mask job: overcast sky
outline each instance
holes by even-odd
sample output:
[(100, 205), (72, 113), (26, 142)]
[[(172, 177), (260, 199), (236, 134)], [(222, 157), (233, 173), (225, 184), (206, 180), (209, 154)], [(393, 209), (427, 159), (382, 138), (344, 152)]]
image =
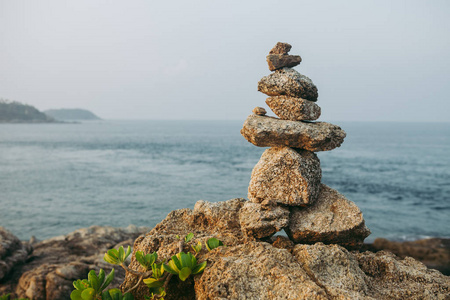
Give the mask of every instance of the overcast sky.
[(267, 107), (265, 101), (267, 96), (257, 91), (257, 81), (270, 73), (264, 58), (277, 41), (288, 42), (293, 46), (290, 54), (300, 55), (304, 61), (295, 69), (313, 80), (319, 91), (318, 105), (322, 107), (322, 120), (417, 121), (450, 121), (450, 1), (272, 1), (185, 1), (38, 0), (0, 0), (0, 97), (33, 105), (42, 110), (54, 108), (86, 108), (106, 119), (223, 119), (244, 120), (255, 106)]

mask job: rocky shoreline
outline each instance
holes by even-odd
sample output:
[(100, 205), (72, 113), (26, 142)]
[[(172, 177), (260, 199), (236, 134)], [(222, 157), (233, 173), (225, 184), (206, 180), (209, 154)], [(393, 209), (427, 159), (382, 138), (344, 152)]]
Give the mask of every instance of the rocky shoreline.
[[(167, 225), (167, 219), (174, 221), (175, 216), (190, 210), (183, 209), (171, 213), (168, 217), (151, 231), (149, 227), (138, 227), (131, 225), (125, 228), (115, 228), (107, 226), (94, 226), (77, 230), (71, 233), (37, 242), (20, 241), (4, 228), (0, 227), (0, 295), (11, 293), (18, 297), (27, 297), (31, 299), (69, 299), (70, 293), (73, 289), (72, 282), (77, 279), (85, 278), (89, 270), (93, 269), (97, 271), (101, 268), (108, 271), (113, 267), (103, 262), (103, 255), (110, 248), (117, 248), (121, 245), (133, 245), (135, 241), (143, 241), (150, 233), (161, 232)], [(363, 245), (361, 249), (350, 253), (378, 253), (401, 262), (407, 257), (411, 257), (423, 263), (429, 268), (438, 270), (448, 276), (443, 276), (438, 273), (431, 273), (445, 281), (450, 288), (450, 239), (434, 238), (413, 241), (399, 242), (378, 238), (372, 243)], [(265, 242), (260, 242), (265, 249), (270, 245), (276, 248), (293, 248), (293, 243), (283, 236), (275, 236)], [(125, 272), (120, 268), (116, 268), (116, 276), (113, 286), (119, 286), (125, 280)], [(201, 201), (197, 208), (202, 206), (210, 211), (214, 204)], [(302, 246), (305, 247), (326, 247), (320, 243), (316, 246)], [(396, 255), (387, 254), (388, 250)], [(431, 297), (426, 299), (440, 299)], [(205, 218), (209, 217), (202, 213)]]

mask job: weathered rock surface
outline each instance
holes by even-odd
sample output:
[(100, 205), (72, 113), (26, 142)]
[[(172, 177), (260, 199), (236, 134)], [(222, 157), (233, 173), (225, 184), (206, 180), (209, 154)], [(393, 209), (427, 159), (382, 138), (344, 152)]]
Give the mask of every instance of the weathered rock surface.
[(279, 206), (271, 206), (265, 207), (258, 203), (246, 202), (240, 211), (240, 221), (241, 229), (245, 236), (259, 239), (269, 237), (287, 226), (289, 221), (289, 209)]
[(264, 116), (258, 116), (252, 114), (246, 119), (240, 133), (251, 143), (260, 147), (276, 147), (285, 146), (295, 148), (299, 148), (315, 152), (322, 151), (328, 151), (340, 146), (345, 138), (346, 134), (340, 127), (329, 123), (321, 122), (307, 122), (284, 120), (276, 118)]
[(274, 96), (266, 99), (266, 103), (271, 109), (280, 119), (287, 120), (297, 121), (306, 120), (315, 120), (319, 118), (321, 114), (321, 108), (315, 103), (311, 101), (298, 98), (291, 97), (285, 96)]
[(450, 239), (438, 238), (432, 238), (413, 241), (406, 241), (402, 242), (392, 241), (382, 238), (378, 238), (371, 244), (365, 244), (364, 249), (374, 252), (382, 250), (386, 250), (395, 254), (401, 258), (408, 256), (420, 261), (430, 268), (438, 270), (445, 275), (450, 275)]
[(20, 240), (4, 227), (0, 227), (0, 281), (5, 278), (11, 271), (15, 266), (22, 264), (27, 260), (28, 254), (32, 252), (32, 248), (30, 244), (21, 242)]
[(351, 253), (337, 245), (325, 245), (321, 242), (313, 245), (296, 245), (292, 252), (301, 266), (318, 285), (324, 288), (330, 299), (447, 299), (450, 291), (450, 277), (445, 276), (434, 270), (429, 270), (421, 263), (411, 258), (401, 260), (390, 253), (382, 251), (376, 254), (370, 252), (360, 253)]
[(255, 107), (252, 112), (257, 115), (263, 116), (267, 114), (266, 110), (264, 108), (260, 107)]
[(299, 206), (310, 205), (315, 201), (319, 194), (321, 175), (320, 161), (314, 153), (309, 151), (284, 147), (274, 147), (266, 150), (262, 155), (259, 161), (255, 166), (252, 172), (248, 190), (248, 196), (249, 200), (255, 203), (260, 203), (266, 200), (271, 200), (281, 204)]
[[(95, 269), (97, 273), (101, 267), (108, 272), (112, 269), (112, 266), (103, 261), (103, 255), (109, 249), (118, 247), (122, 244), (131, 245), (138, 235), (148, 232), (149, 228), (130, 225), (126, 228), (115, 228), (107, 226), (94, 226), (77, 230), (67, 235), (53, 238), (39, 242), (33, 245), (34, 250), (27, 259), (26, 263), (15, 268), (0, 284), (0, 295), (11, 293), (18, 297), (41, 300), (49, 299), (70, 299), (70, 294), (73, 289), (73, 280), (87, 278), (88, 270)], [(113, 284), (117, 286), (124, 280), (125, 272), (120, 268), (116, 268), (116, 275)]]
[(258, 91), (266, 94), (270, 96), (274, 96), (285, 95), (298, 98), (301, 98), (312, 101), (317, 101), (318, 95), (317, 87), (314, 84), (311, 79), (290, 68), (282, 68), (269, 75), (262, 78), (258, 83)]
[(290, 51), (292, 47), (290, 44), (286, 43), (278, 42), (269, 52), (269, 54), (286, 54)]
[(368, 286), (376, 299), (449, 299), (450, 295), (450, 277), (442, 275), (439, 271), (427, 269), (425, 265), (409, 256), (402, 260), (389, 252), (381, 251), (376, 253), (368, 252), (354, 254), (358, 261), (360, 269), (366, 274), (367, 282)]
[(333, 299), (370, 299), (369, 290), (366, 283), (367, 279), (365, 274), (359, 267), (357, 259), (345, 249), (337, 245), (325, 245), (322, 243), (317, 243), (313, 245), (299, 245), (295, 246), (292, 252), (300, 264), (303, 269), (307, 272), (310, 277), (315, 278), (316, 282), (325, 289), (328, 295)]
[(357, 206), (335, 190), (321, 183), (319, 196), (314, 205), (303, 208), (292, 207), (290, 217), (289, 225), (286, 229), (288, 236), (294, 241), (298, 243), (311, 244), (318, 242), (322, 242), (326, 244), (338, 244), (350, 249), (356, 249), (360, 247), (366, 237), (370, 234), (370, 230), (366, 226), (361, 212)]
[[(135, 241), (133, 253), (140, 251), (147, 253), (157, 251), (159, 259), (167, 259), (179, 252), (179, 241), (176, 236), (185, 236), (189, 233), (193, 233), (195, 237), (193, 242), (197, 243), (199, 240), (203, 244), (208, 239), (214, 237), (220, 239), (226, 246), (233, 246), (242, 243), (245, 239), (240, 227), (239, 211), (247, 201), (239, 198), (222, 202), (214, 203), (203, 201), (198, 201), (193, 210), (189, 209), (181, 209), (173, 211), (161, 222), (144, 237), (140, 237)], [(194, 288), (192, 278), (181, 283), (175, 276), (170, 282), (168, 288), (168, 296), (164, 299), (195, 299)], [(124, 282), (121, 286), (122, 290), (128, 289), (136, 284), (138, 279), (131, 274), (127, 274)], [(142, 282), (139, 287), (133, 292), (135, 299), (143, 299), (145, 295), (149, 295), (148, 289)], [(203, 260), (208, 251), (204, 247), (197, 257), (198, 262)], [(134, 255), (129, 267), (136, 270), (140, 268), (139, 263), (135, 260)], [(184, 245), (184, 252), (191, 250), (191, 245)]]
[(195, 279), (195, 292), (197, 300), (243, 299), (328, 299), (326, 292), (310, 278), (290, 253), (284, 249), (277, 249), (266, 243), (251, 242), (246, 244), (230, 247), (219, 247), (207, 255), (208, 265), (203, 274)]
[(289, 67), (287, 68), (293, 67), (299, 65), (302, 60), (300, 56), (296, 55), (276, 54), (269, 54), (266, 58), (268, 65), (270, 71), (274, 71), (285, 67)]

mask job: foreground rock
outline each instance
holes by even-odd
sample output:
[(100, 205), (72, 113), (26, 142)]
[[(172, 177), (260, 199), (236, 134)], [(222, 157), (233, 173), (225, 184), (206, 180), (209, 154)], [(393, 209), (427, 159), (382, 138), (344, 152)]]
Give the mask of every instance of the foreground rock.
[(304, 120), (316, 120), (320, 117), (321, 113), (321, 108), (315, 103), (311, 101), (305, 100), (300, 98), (296, 98), (285, 96), (274, 96), (266, 99), (266, 103), (271, 109), (280, 119), (287, 120), (299, 121)]
[(231, 247), (214, 249), (206, 258), (209, 264), (203, 275), (195, 279), (195, 292), (197, 300), (242, 299), (328, 299), (325, 291), (314, 282), (300, 266), (293, 256), (287, 250), (274, 248), (270, 244), (264, 243), (252, 242), (250, 243)]
[(290, 222), (286, 231), (289, 237), (294, 241), (298, 243), (311, 244), (318, 242), (322, 242), (326, 244), (338, 244), (350, 249), (356, 249), (360, 247), (366, 237), (370, 234), (370, 230), (366, 226), (361, 212), (357, 206), (335, 190), (323, 184), (322, 183), (316, 203), (312, 206), (304, 208), (291, 207)]
[(289, 219), (289, 209), (279, 206), (273, 205), (265, 207), (258, 203), (246, 202), (240, 211), (239, 217), (242, 231), (245, 236), (260, 239), (269, 237), (278, 232), (288, 225)]
[(31, 245), (25, 242), (23, 243), (15, 236), (10, 232), (3, 227), (0, 227), (0, 281), (6, 277), (11, 271), (15, 267), (24, 263), (29, 255), (32, 251)]
[(367, 279), (365, 274), (359, 267), (358, 260), (348, 251), (337, 245), (331, 245), (327, 246), (322, 243), (318, 243), (314, 245), (296, 245), (292, 252), (302, 267), (311, 277), (315, 278), (317, 283), (326, 289), (327, 294), (333, 298), (352, 299), (370, 299), (369, 288), (366, 283)]
[(311, 79), (290, 68), (282, 68), (284, 69), (277, 70), (273, 73), (262, 78), (258, 83), (258, 91), (270, 96), (286, 95), (292, 97), (301, 98), (312, 101), (317, 101), (318, 95), (317, 87), (314, 84)]
[[(136, 270), (140, 268), (139, 263), (135, 260), (134, 255), (135, 251), (142, 251), (146, 253), (157, 251), (159, 259), (167, 259), (179, 252), (179, 240), (176, 235), (183, 237), (189, 233), (193, 233), (195, 237), (195, 243), (199, 241), (203, 244), (207, 239), (215, 237), (222, 241), (226, 246), (233, 246), (243, 243), (245, 239), (240, 227), (239, 212), (246, 201), (239, 198), (222, 202), (212, 203), (204, 201), (198, 201), (193, 210), (189, 209), (181, 209), (173, 211), (160, 223), (144, 237), (141, 237), (136, 240), (134, 245), (133, 257), (129, 267)], [(195, 299), (195, 295), (193, 282), (191, 278), (182, 283), (174, 276), (170, 282), (168, 289), (168, 296), (164, 298), (167, 300), (174, 299)], [(149, 296), (149, 290), (142, 282), (137, 289), (133, 292), (135, 299), (144, 299), (145, 296)], [(132, 287), (138, 282), (138, 278), (128, 273), (124, 282), (121, 286), (122, 290), (126, 290)], [(197, 257), (197, 261), (203, 261), (207, 251), (204, 247)], [(183, 251), (186, 252), (192, 250), (189, 245), (185, 245)]]
[(295, 205), (302, 206), (312, 204), (316, 199), (319, 193), (321, 177), (320, 161), (314, 153), (304, 150), (294, 149), (287, 147), (275, 147), (266, 150), (262, 155), (259, 161), (253, 169), (249, 185), (248, 192), (249, 200), (256, 203), (260, 203), (266, 200), (272, 200), (278, 203), (286, 205)]
[[(73, 280), (87, 278), (88, 271), (93, 269), (97, 272), (101, 268), (108, 272), (113, 268), (103, 261), (103, 255), (109, 249), (119, 247), (122, 243), (130, 246), (137, 237), (150, 229), (143, 227), (139, 228), (131, 225), (126, 228), (119, 228), (95, 226), (77, 230), (67, 235), (53, 238), (33, 244), (33, 251), (25, 264), (15, 267), (5, 280), (0, 285), (0, 295), (11, 293), (17, 297), (41, 300), (50, 299), (70, 299), (70, 294), (73, 289)], [(120, 268), (116, 268), (116, 275), (113, 284), (117, 286), (123, 281), (125, 273)]]
[(408, 256), (418, 260), (425, 264), (429, 268), (435, 269), (446, 275), (450, 275), (450, 239), (438, 238), (432, 238), (413, 241), (408, 241), (402, 242), (392, 241), (382, 238), (377, 238), (373, 243), (364, 245), (364, 249), (369, 250), (373, 252), (377, 252), (381, 250), (386, 250), (393, 253), (401, 258), (404, 258)]
[(324, 288), (330, 299), (447, 299), (450, 292), (450, 278), (433, 270), (429, 270), (421, 263), (410, 258), (402, 260), (387, 252), (380, 252), (376, 254), (369, 252), (352, 254), (338, 245), (325, 245), (321, 243), (313, 245), (297, 245), (292, 252), (299, 262), (301, 266), (315, 281), (319, 285)]
[(260, 147), (279, 147), (283, 145), (288, 147), (299, 148), (315, 152), (322, 151), (328, 151), (340, 146), (345, 138), (346, 134), (340, 127), (329, 123), (319, 122), (314, 123), (285, 120), (281, 120), (273, 117), (259, 116), (251, 114), (246, 120), (240, 133), (251, 143)]
[(366, 275), (368, 286), (374, 294), (376, 299), (449, 299), (450, 293), (450, 277), (446, 276), (435, 270), (427, 269), (425, 265), (409, 256), (402, 260), (389, 252), (381, 251), (377, 253), (367, 252), (355, 254), (361, 269)]

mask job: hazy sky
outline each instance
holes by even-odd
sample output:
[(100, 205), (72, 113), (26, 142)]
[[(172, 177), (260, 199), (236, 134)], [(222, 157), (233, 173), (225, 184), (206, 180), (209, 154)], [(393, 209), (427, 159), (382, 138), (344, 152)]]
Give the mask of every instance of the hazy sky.
[(191, 1), (47, 0), (0, 0), (0, 97), (33, 105), (42, 110), (53, 108), (87, 108), (105, 119), (227, 119), (244, 120), (255, 106), (265, 106), (265, 95), (257, 91), (257, 81), (269, 73), (265, 57), (277, 41), (289, 42), (293, 47), (290, 53), (301, 55), (303, 62), (295, 69), (312, 79), (319, 89), (319, 104), (322, 108), (322, 120), (450, 121), (450, 1), (260, 1)]

